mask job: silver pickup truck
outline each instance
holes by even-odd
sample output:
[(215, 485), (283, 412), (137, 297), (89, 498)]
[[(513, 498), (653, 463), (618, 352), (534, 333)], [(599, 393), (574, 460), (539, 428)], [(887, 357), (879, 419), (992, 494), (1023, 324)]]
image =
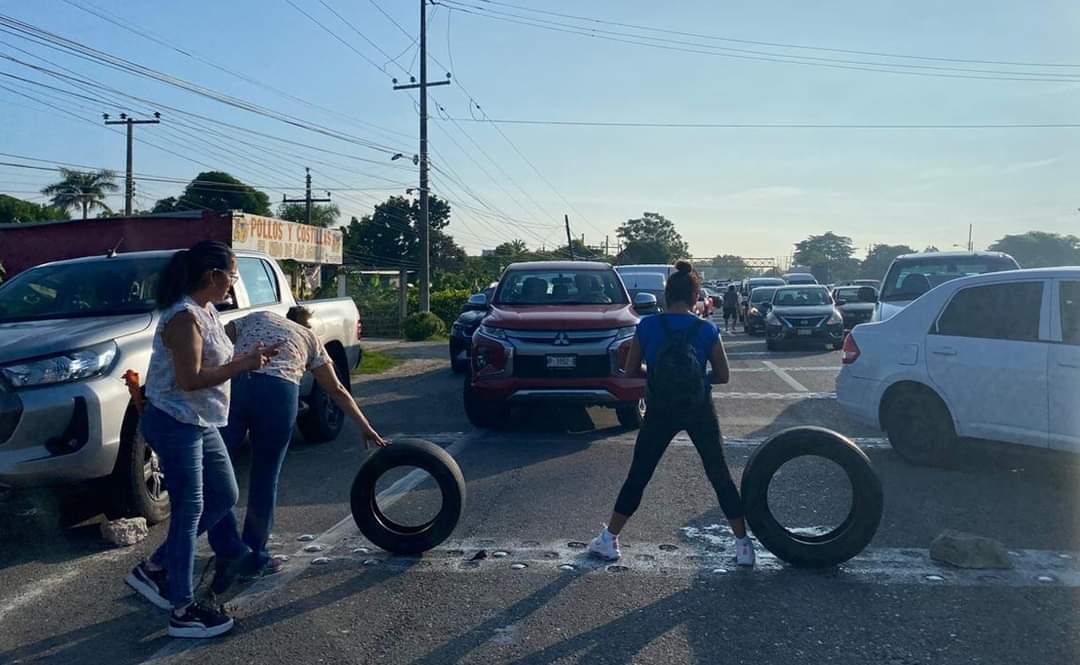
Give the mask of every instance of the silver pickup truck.
[[(159, 273), (174, 252), (154, 251), (82, 258), (45, 264), (20, 273), (0, 287), (0, 485), (23, 487), (65, 484), (87, 481), (103, 482), (109, 492), (111, 511), (120, 516), (142, 516), (152, 523), (168, 517), (169, 505), (158, 460), (139, 433), (138, 418), (123, 377), (127, 370), (134, 370), (145, 380), (158, 316), (154, 301)], [(218, 307), (225, 322), (260, 309), (285, 314), (296, 302), (284, 274), (274, 260), (260, 253), (237, 251), (239, 278), (229, 304)], [(313, 311), (312, 326), (334, 361), (340, 379), (348, 388), (350, 372), (360, 363), (358, 310), (350, 298), (300, 302)], [(343, 425), (343, 415), (308, 374), (301, 387), (301, 410), (297, 424), (306, 441), (321, 442), (335, 438)]]

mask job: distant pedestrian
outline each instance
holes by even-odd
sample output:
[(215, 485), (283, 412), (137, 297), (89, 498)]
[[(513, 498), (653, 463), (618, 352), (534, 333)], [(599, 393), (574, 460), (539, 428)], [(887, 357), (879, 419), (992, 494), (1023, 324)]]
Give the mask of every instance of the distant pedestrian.
[[(126, 578), (127, 583), (161, 609), (171, 608), (168, 634), (173, 637), (208, 638), (230, 631), (234, 622), (222, 611), (194, 601), (193, 574), (197, 535), (217, 524), (234, 506), (239, 492), (230, 459), (217, 428), (227, 424), (229, 405), (229, 381), (247, 371), (259, 369), (268, 363), (273, 352), (258, 345), (237, 356), (213, 305), (225, 301), (238, 278), (235, 256), (223, 243), (205, 241), (175, 254), (161, 273), (156, 304), (161, 311), (154, 336), (146, 387), (147, 405), (141, 417), (142, 433), (161, 461), (172, 510), (167, 539), (148, 560), (137, 565)], [(218, 555), (240, 559), (248, 552), (238, 536), (218, 542)]]
[[(271, 557), (266, 545), (273, 525), (279, 476), (292, 435), (297, 414), (300, 384), (306, 372), (311, 371), (316, 382), (339, 408), (357, 424), (364, 438), (381, 447), (388, 445), (368, 421), (349, 392), (338, 379), (333, 362), (322, 343), (309, 327), (310, 311), (299, 306), (290, 309), (287, 317), (268, 311), (255, 312), (226, 324), (226, 331), (240, 353), (261, 347), (274, 347), (278, 353), (264, 367), (237, 377), (232, 383), (232, 401), (227, 426), (221, 433), (231, 454), (250, 433), (251, 445), (251, 465), (242, 541), (252, 552), (240, 567), (218, 568), (211, 589), (218, 594), (224, 593), (237, 577), (252, 578), (279, 572), (282, 562)], [(236, 537), (238, 522), (231, 509), (209, 533), (210, 545), (218, 552)]]
[[(618, 536), (628, 520), (638, 508), (644, 491), (668, 445), (679, 431), (686, 430), (702, 460), (707, 475), (736, 538), (736, 561), (739, 566), (754, 566), (754, 549), (745, 527), (741, 500), (724, 458), (721, 433), (711, 393), (711, 384), (727, 384), (731, 375), (717, 325), (694, 316), (692, 307), (697, 301), (701, 280), (688, 261), (679, 261), (666, 286), (667, 312), (642, 319), (638, 325), (624, 368), (628, 376), (640, 376), (643, 359), (648, 368), (645, 418), (636, 440), (632, 462), (609, 522), (589, 546), (591, 555), (608, 560), (617, 560), (621, 555)], [(712, 366), (712, 374), (706, 374), (706, 363)]]
[(730, 332), (738, 322), (738, 311), (739, 299), (734, 285), (729, 285), (723, 296), (723, 316), (725, 323), (725, 331)]

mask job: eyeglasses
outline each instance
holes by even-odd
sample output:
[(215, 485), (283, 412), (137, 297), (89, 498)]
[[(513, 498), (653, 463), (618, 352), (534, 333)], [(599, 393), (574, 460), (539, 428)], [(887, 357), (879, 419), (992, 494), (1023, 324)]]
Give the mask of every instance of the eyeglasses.
[(214, 269), (214, 271), (224, 274), (230, 280), (230, 284), (234, 284), (239, 281), (240, 277), (240, 273), (233, 271), (227, 271), (220, 269)]

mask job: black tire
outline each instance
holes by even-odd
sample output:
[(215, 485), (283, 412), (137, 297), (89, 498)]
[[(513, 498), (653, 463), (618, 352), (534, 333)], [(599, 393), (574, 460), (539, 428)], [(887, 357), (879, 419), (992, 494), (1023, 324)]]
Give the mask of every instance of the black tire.
[(768, 351), (775, 351), (779, 350), (779, 343), (775, 340), (770, 338), (766, 338), (766, 347)]
[(451, 353), (450, 359), (451, 369), (454, 374), (461, 374), (465, 372), (469, 369), (469, 364), (468, 360), (463, 361), (459, 360)]
[[(307, 408), (297, 419), (297, 425), (305, 440), (310, 443), (322, 443), (335, 440), (343, 428), (345, 416), (342, 411), (319, 385), (315, 384), (306, 400)], [(349, 386), (348, 374), (335, 362), (335, 371), (343, 385)]]
[[(419, 439), (398, 439), (387, 448), (373, 449), (363, 461), (351, 488), (351, 509), (354, 520), (361, 533), (376, 546), (395, 554), (414, 555), (430, 550), (445, 541), (455, 529), (463, 510), (466, 490), (463, 475), (455, 460), (444, 450), (433, 443)], [(378, 507), (375, 483), (389, 470), (403, 466), (418, 467), (431, 475), (438, 485), (442, 496), (442, 503), (439, 513), (425, 524), (413, 526), (401, 525), (387, 518)]]
[(123, 424), (117, 460), (109, 482), (111, 493), (110, 517), (143, 517), (151, 525), (161, 522), (169, 517), (171, 510), (168, 493), (164, 484), (164, 477), (157, 456), (146, 442), (140, 430), (138, 413), (131, 407)]
[(882, 412), (882, 423), (891, 445), (900, 457), (913, 465), (945, 467), (951, 466), (956, 462), (958, 441), (953, 421), (946, 405), (929, 389), (921, 386), (911, 385), (894, 388), (886, 397)]
[(643, 422), (646, 408), (644, 398), (635, 403), (620, 404), (616, 409), (616, 415), (621, 426), (630, 429), (636, 429), (640, 428)]
[(487, 429), (500, 426), (505, 423), (506, 409), (503, 404), (484, 400), (478, 396), (472, 387), (472, 381), (470, 376), (466, 376), (464, 381), (463, 396), (464, 406), (467, 418), (474, 427)]
[[(759, 542), (777, 557), (796, 567), (826, 567), (838, 565), (862, 552), (873, 538), (880, 523), (883, 510), (883, 496), (880, 480), (870, 464), (868, 457), (852, 442), (838, 433), (820, 427), (797, 427), (780, 432), (763, 443), (753, 452), (744, 469), (741, 486), (746, 520)], [(778, 522), (768, 505), (768, 487), (775, 473), (789, 460), (806, 455), (815, 455), (831, 460), (846, 471), (852, 490), (852, 504), (850, 512), (841, 524), (828, 533), (820, 535), (805, 535), (791, 532)]]

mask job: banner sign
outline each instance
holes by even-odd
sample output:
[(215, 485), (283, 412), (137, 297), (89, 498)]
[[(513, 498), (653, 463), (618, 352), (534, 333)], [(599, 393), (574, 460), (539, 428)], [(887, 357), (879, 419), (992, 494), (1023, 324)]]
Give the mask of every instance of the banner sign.
[(278, 260), (289, 259), (306, 263), (329, 264), (343, 264), (343, 235), (341, 230), (320, 228), (273, 218), (243, 213), (233, 213), (232, 218), (232, 248), (263, 252)]

